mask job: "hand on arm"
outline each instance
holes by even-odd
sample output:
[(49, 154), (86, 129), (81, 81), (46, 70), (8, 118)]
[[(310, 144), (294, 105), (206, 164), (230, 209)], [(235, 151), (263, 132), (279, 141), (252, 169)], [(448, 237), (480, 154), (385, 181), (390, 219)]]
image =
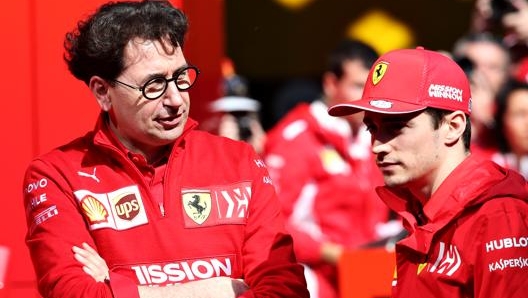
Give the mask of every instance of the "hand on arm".
[(220, 121), (218, 129), (218, 134), (225, 137), (236, 140), (239, 140), (239, 130), (237, 125), (236, 118), (230, 114), (224, 114), (220, 119)]
[(258, 119), (254, 118), (252, 118), (250, 124), (250, 129), (252, 134), (249, 140), (248, 141), (253, 147), (257, 153), (261, 154), (264, 150), (264, 148), (266, 140), (266, 134), (261, 124)]
[(83, 271), (89, 275), (93, 278), (98, 282), (103, 282), (109, 279), (109, 270), (105, 260), (101, 258), (95, 250), (86, 243), (82, 243), (81, 247), (73, 246), (74, 258), (83, 265)]
[(335, 243), (329, 242), (325, 242), (321, 244), (321, 258), (326, 262), (330, 264), (336, 265), (338, 262), (342, 254), (344, 249), (343, 246)]

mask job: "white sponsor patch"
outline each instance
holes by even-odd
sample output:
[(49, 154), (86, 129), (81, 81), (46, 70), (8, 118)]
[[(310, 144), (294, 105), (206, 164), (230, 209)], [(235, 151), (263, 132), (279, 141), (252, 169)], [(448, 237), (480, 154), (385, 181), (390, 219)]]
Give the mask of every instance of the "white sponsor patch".
[(392, 108), (392, 103), (388, 101), (382, 100), (373, 100), (369, 102), (371, 106), (381, 109), (388, 109)]
[(95, 230), (103, 228), (110, 228), (116, 230), (124, 230), (148, 223), (146, 213), (138, 187), (134, 185), (126, 187), (107, 193), (96, 193), (86, 190), (79, 190), (74, 192), (75, 196), (84, 215), (89, 225), (90, 230)]

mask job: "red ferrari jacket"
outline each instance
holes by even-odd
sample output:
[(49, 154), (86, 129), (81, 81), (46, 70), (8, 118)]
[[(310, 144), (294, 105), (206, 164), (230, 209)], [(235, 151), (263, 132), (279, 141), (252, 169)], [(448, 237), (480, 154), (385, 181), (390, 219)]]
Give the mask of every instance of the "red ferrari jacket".
[[(240, 297), (308, 297), (302, 266), (296, 263), (291, 238), (285, 231), (279, 203), (264, 163), (248, 145), (195, 130), (196, 122), (189, 120), (183, 135), (177, 140), (171, 150), (163, 177), (163, 192), (153, 192), (135, 163), (118, 148), (102, 114), (94, 131), (32, 161), (26, 173), (23, 192), (28, 226), (26, 239), (37, 275), (40, 293), (45, 297), (126, 297), (138, 297), (137, 285), (160, 286), (222, 276), (244, 279), (251, 289)], [(111, 271), (109, 284), (96, 282), (82, 270), (81, 265), (73, 258), (72, 247), (83, 242), (91, 244), (106, 261)], [(163, 194), (162, 199), (154, 197), (159, 193)]]
[(318, 297), (336, 297), (336, 268), (321, 260), (321, 244), (326, 241), (337, 243), (349, 248), (356, 248), (371, 241), (377, 240), (376, 225), (387, 221), (389, 211), (376, 194), (375, 187), (383, 184), (382, 177), (374, 162), (370, 147), (370, 134), (364, 129), (354, 141), (348, 124), (344, 119), (328, 116), (326, 105), (319, 101), (308, 104), (300, 104), (286, 115), (268, 134), (264, 153), (264, 157), (277, 190), (287, 221), (287, 226), (294, 239), (296, 255), (299, 261), (309, 266), (317, 276)]
[[(470, 156), (453, 171), (441, 185), (422, 209), (409, 202), (404, 193), (393, 191), (384, 187), (378, 189), (378, 193), (388, 206), (401, 215), (409, 236), (396, 244), (397, 265), (393, 287), (393, 297), (435, 297), (515, 298), (528, 297), (528, 195), (524, 178), (517, 173), (503, 168), (492, 162)], [(420, 226), (415, 218), (419, 218), (422, 223)]]

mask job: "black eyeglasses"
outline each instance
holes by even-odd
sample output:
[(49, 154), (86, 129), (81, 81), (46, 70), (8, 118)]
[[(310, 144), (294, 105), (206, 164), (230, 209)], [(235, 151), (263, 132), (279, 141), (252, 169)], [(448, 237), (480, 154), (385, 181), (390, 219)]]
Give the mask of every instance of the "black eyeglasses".
[(127, 87), (141, 91), (144, 97), (150, 100), (156, 99), (162, 96), (165, 92), (170, 82), (174, 81), (178, 90), (181, 91), (186, 91), (190, 89), (194, 84), (200, 72), (198, 68), (194, 66), (187, 66), (174, 73), (173, 77), (168, 79), (164, 77), (156, 77), (149, 80), (141, 87), (133, 86), (115, 79), (113, 81), (123, 85)]

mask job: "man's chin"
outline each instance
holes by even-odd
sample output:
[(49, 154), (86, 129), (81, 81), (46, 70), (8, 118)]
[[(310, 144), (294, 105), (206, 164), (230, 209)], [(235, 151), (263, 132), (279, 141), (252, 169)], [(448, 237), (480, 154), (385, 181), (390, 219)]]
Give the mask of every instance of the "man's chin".
[(386, 186), (393, 188), (405, 188), (407, 185), (407, 181), (403, 181), (402, 179), (398, 179), (397, 177), (391, 176), (390, 177), (384, 176), (384, 182)]

